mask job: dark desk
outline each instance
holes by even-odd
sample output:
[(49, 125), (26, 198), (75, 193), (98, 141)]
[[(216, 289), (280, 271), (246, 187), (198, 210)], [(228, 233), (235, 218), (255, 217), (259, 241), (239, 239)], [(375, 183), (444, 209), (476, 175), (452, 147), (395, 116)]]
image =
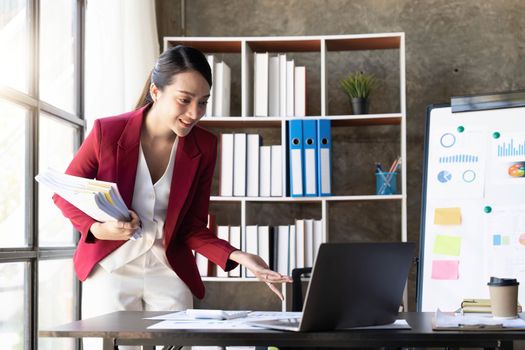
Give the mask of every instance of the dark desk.
[(148, 330), (147, 327), (159, 321), (146, 320), (142, 318), (163, 314), (167, 312), (144, 312), (122, 311), (98, 317), (74, 322), (39, 332), (40, 336), (53, 337), (104, 337), (104, 350), (113, 350), (116, 345), (143, 345), (145, 349), (153, 349), (153, 345), (188, 345), (251, 346), (308, 347), (467, 347), (488, 347), (504, 349), (512, 349), (514, 340), (525, 340), (525, 331), (479, 331), (473, 332), (451, 331), (432, 332), (431, 323), (432, 313), (401, 313), (400, 318), (406, 319), (412, 328), (411, 330), (361, 330), (299, 333), (264, 330), (237, 330), (233, 331), (215, 330)]

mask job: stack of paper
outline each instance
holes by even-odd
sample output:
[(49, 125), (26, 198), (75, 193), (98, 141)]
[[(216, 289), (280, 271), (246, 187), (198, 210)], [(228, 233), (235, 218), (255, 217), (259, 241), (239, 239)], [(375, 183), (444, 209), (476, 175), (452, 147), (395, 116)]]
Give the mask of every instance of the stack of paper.
[[(94, 219), (101, 222), (114, 221), (129, 221), (131, 218), (128, 209), (121, 196), (115, 183), (108, 182), (90, 179), (64, 174), (52, 169), (49, 169), (35, 177), (39, 183), (46, 186), (80, 210)], [(136, 239), (140, 237), (140, 233), (137, 231), (133, 237)]]

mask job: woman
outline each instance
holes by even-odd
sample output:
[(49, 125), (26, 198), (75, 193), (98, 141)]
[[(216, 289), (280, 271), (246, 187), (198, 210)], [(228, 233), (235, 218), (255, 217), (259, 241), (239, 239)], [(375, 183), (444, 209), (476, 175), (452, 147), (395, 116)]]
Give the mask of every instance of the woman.
[[(163, 52), (153, 70), (149, 90), (151, 102), (137, 110), (113, 117), (96, 120), (92, 130), (67, 169), (67, 174), (117, 183), (120, 192), (130, 211), (130, 222), (97, 222), (57, 195), (53, 196), (55, 203), (82, 235), (73, 259), (78, 278), (83, 281), (83, 318), (119, 310), (180, 310), (192, 307), (192, 293), (198, 298), (204, 298), (204, 288), (191, 250), (197, 251), (228, 272), (240, 263), (253, 272), (259, 280), (263, 281), (282, 299), (282, 294), (272, 283), (290, 282), (290, 278), (269, 269), (267, 264), (258, 256), (243, 252), (214, 236), (206, 227), (211, 186), (217, 154), (217, 141), (215, 136), (196, 125), (205, 112), (212, 82), (211, 71), (204, 54), (190, 47), (178, 46)], [(143, 237), (135, 241), (130, 239), (138, 229)]]

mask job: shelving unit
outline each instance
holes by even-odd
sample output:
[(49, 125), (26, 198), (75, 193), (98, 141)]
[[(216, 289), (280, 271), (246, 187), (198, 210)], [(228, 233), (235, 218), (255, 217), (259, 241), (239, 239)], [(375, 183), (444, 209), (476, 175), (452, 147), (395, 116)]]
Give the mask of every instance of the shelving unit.
[[(314, 115), (307, 114), (305, 118), (328, 119), (332, 121), (332, 133), (341, 127), (342, 133), (353, 128), (393, 127), (399, 149), (397, 153), (402, 159), (399, 184), (399, 194), (382, 196), (375, 195), (371, 187), (369, 193), (356, 194), (354, 189), (346, 187), (329, 197), (225, 197), (217, 196), (217, 189), (212, 190), (211, 205), (234, 206), (239, 212), (238, 223), (230, 223), (241, 225), (243, 232), (246, 225), (259, 223), (248, 217), (248, 209), (254, 205), (315, 205), (309, 210), (318, 210), (318, 217), (323, 221), (323, 241), (330, 241), (331, 235), (329, 227), (331, 206), (342, 204), (350, 206), (360, 203), (383, 203), (399, 202), (399, 212), (395, 221), (400, 223), (398, 240), (407, 241), (406, 130), (405, 61), (405, 40), (404, 33), (381, 33), (377, 34), (268, 37), (164, 37), (164, 49), (181, 44), (194, 47), (207, 54), (224, 55), (225, 59), (236, 55), (232, 62), (227, 62), (232, 67), (232, 103), (234, 103), (235, 86), (240, 85), (240, 91), (240, 115), (229, 117), (221, 117), (205, 116), (199, 124), (220, 133), (224, 129), (244, 132), (251, 129), (272, 133), (286, 150), (286, 122), (294, 117), (253, 117), (253, 52), (285, 53), (299, 56), (307, 53), (307, 60), (316, 59), (314, 64), (306, 63), (307, 71), (307, 97), (314, 106), (308, 106)], [(343, 77), (332, 71), (343, 68), (329, 62), (336, 55), (357, 52), (364, 52), (372, 57), (377, 52), (387, 52), (397, 63), (383, 70), (392, 73), (399, 80), (398, 84), (388, 79), (388, 84), (399, 98), (394, 104), (396, 110), (387, 110), (383, 113), (362, 115), (330, 114), (332, 107), (330, 96), (335, 89), (334, 84)], [(205, 277), (204, 281), (233, 282), (253, 282), (254, 278), (227, 278)], [(283, 174), (284, 189), (288, 188), (287, 174)], [(287, 168), (288, 160), (283, 155), (283, 169)], [(337, 145), (337, 138), (333, 137), (334, 149)], [(338, 179), (333, 176), (332, 183), (336, 184)], [(296, 217), (289, 217), (290, 224)], [(390, 53), (397, 49), (398, 55)], [(287, 302), (282, 302), (283, 310)], [(282, 289), (286, 293), (286, 285)], [(240, 65), (237, 63), (240, 56)]]

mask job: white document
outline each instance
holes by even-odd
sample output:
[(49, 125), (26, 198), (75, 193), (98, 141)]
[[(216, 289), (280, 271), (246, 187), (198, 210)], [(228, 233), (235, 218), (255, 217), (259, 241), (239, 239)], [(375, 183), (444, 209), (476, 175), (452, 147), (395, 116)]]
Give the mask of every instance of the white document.
[(250, 197), (259, 197), (259, 155), (260, 139), (260, 135), (256, 134), (247, 134), (247, 141), (246, 180), (246, 195)]
[(276, 241), (277, 245), (277, 258), (276, 271), (284, 275), (288, 275), (289, 269), (289, 261), (290, 239), (289, 226), (285, 225), (281, 225), (277, 227), (276, 233), (277, 235)]
[[(306, 234), (305, 229), (305, 220), (296, 220), (295, 227), (295, 256), (295, 267), (299, 268), (304, 267), (308, 267), (305, 264), (306, 253), (305, 248), (305, 239), (306, 241), (305, 234)], [(291, 253), (291, 260), (293, 256)], [(308, 265), (309, 268), (312, 265)], [(292, 266), (290, 269), (293, 270)]]
[(286, 116), (294, 116), (294, 105), (295, 95), (294, 91), (295, 81), (294, 75), (295, 71), (295, 65), (294, 60), (286, 61), (287, 65), (286, 87), (287, 91), (286, 92)]
[(445, 313), (438, 309), (436, 310), (434, 317), (435, 328), (443, 327), (442, 328), (452, 327), (477, 326), (481, 325), (492, 326), (500, 326), (504, 328), (525, 328), (525, 320), (520, 317), (513, 319), (499, 319), (495, 318), (490, 314), (481, 315), (471, 314), (465, 315)]
[(216, 82), (215, 81), (216, 88), (213, 90), (216, 94), (213, 101), (214, 107), (214, 116), (230, 116), (230, 106), (231, 84), (231, 70), (229, 66), (224, 62), (220, 62), (215, 64)]
[(234, 162), (234, 134), (221, 134), (221, 151), (220, 174), (220, 196), (233, 196), (233, 184)]
[(286, 54), (279, 54), (279, 94), (280, 92), (279, 101), (279, 115), (284, 118), (287, 114), (286, 110), (287, 106), (287, 65), (286, 60), (287, 62)]
[(365, 330), (370, 329), (411, 329), (411, 327), (405, 319), (399, 319), (390, 324), (382, 325), (371, 326), (353, 327), (348, 329), (350, 329), (354, 330), (361, 329)]
[[(320, 246), (323, 240), (322, 229), (322, 220), (314, 220), (313, 229), (313, 252), (312, 261), (315, 262), (315, 259)], [(313, 262), (312, 265), (310, 266), (313, 266)]]
[(271, 196), (282, 196), (283, 192), (282, 163), (282, 145), (272, 145), (271, 148)]
[(268, 116), (268, 96), (269, 74), (269, 56), (268, 52), (264, 53), (254, 53), (254, 116)]
[(233, 196), (246, 196), (246, 183), (247, 161), (246, 155), (247, 147), (247, 135), (244, 133), (234, 133), (234, 153), (233, 186)]
[(148, 327), (148, 329), (229, 329), (243, 329), (247, 330), (260, 329), (259, 327), (251, 326), (247, 322), (252, 321), (270, 319), (283, 318), (300, 317), (302, 313), (298, 312), (264, 312), (266, 311), (251, 312), (245, 317), (238, 318), (230, 320), (202, 319), (194, 319), (187, 315), (185, 310), (179, 312), (148, 318), (146, 319), (163, 320)]
[[(241, 249), (241, 230), (240, 226), (230, 226), (230, 231), (229, 236), (230, 244), (235, 247)], [(228, 272), (228, 276), (231, 277), (241, 277), (241, 272), (240, 265), (236, 265), (238, 266)]]
[[(245, 231), (245, 246), (244, 248), (247, 253), (250, 253), (255, 255), (259, 255), (258, 250), (258, 225), (247, 225)], [(248, 268), (244, 268), (246, 278), (247, 277), (256, 277)]]
[(280, 110), (280, 90), (279, 72), (280, 74), (279, 64), (280, 64), (278, 56), (274, 56), (269, 59), (269, 94), (268, 98), (269, 102), (268, 116), (279, 116)]
[(295, 69), (295, 73), (294, 80), (295, 84), (294, 91), (294, 111), (295, 116), (306, 116), (306, 71), (305, 66), (296, 66)]
[(289, 230), (289, 240), (288, 261), (288, 271), (285, 273), (290, 276), (292, 275), (292, 271), (297, 267), (298, 267), (296, 263), (297, 257), (296, 259), (297, 253), (297, 236), (296, 229), (295, 225), (290, 225), (288, 226), (287, 226)]
[[(101, 222), (114, 221), (129, 221), (131, 218), (128, 209), (121, 196), (115, 183), (79, 177), (62, 173), (52, 169), (48, 169), (34, 178), (41, 184), (44, 185), (80, 210), (94, 219)], [(141, 237), (141, 233), (138, 229), (131, 239), (137, 239)]]
[(258, 232), (257, 236), (258, 240), (258, 254), (270, 267), (271, 263), (270, 258), (272, 254), (270, 253), (272, 248), (270, 242), (271, 242), (270, 237), (270, 226), (258, 226)]
[(314, 250), (313, 246), (314, 228), (314, 219), (305, 219), (304, 222), (304, 243), (305, 241), (304, 267), (313, 267), (313, 256)]
[(260, 146), (260, 161), (259, 192), (260, 197), (270, 197), (271, 193), (271, 146)]

